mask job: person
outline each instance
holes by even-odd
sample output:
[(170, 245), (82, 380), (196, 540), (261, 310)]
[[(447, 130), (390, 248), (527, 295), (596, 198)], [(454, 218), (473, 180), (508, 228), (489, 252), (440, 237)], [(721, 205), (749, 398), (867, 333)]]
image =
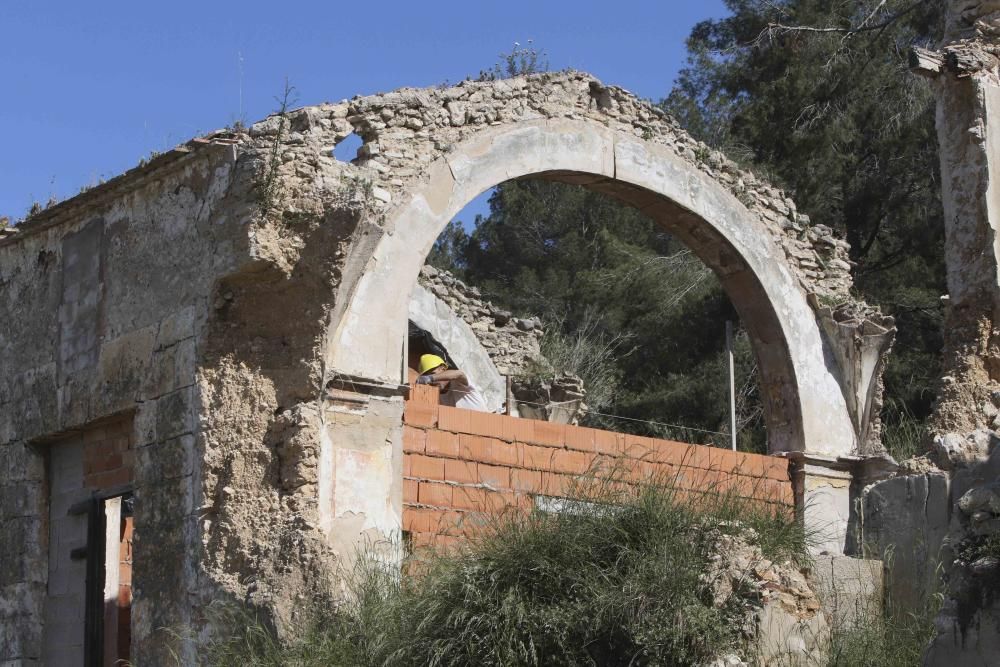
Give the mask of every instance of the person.
[(469, 380), (466, 374), (459, 369), (449, 370), (446, 362), (439, 356), (431, 354), (425, 354), (420, 357), (418, 384), (435, 384), (441, 391), (439, 400), (441, 405), (486, 412), (490, 411), (482, 394)]

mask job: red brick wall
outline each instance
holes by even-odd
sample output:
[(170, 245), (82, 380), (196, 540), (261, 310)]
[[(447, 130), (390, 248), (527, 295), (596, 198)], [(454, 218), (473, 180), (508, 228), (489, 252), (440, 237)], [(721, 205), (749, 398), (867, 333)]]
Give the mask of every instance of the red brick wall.
[(110, 489), (133, 482), (134, 455), (133, 442), (133, 421), (131, 415), (98, 424), (87, 428), (83, 434), (84, 447), (83, 458), (85, 487), (89, 489)]
[(494, 511), (509, 505), (530, 508), (536, 495), (566, 498), (575, 478), (591, 471), (616, 467), (634, 472), (638, 479), (658, 475), (685, 494), (733, 493), (780, 511), (795, 507), (787, 459), (579, 427), (438, 406), (434, 387), (415, 386), (404, 413), (404, 436), (403, 529), (409, 533), (414, 546), (451, 545), (476, 526), (479, 513)]

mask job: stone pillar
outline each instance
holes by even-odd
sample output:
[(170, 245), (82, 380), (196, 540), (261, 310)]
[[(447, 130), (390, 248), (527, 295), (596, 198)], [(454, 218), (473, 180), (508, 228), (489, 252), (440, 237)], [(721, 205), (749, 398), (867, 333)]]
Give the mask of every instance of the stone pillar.
[(890, 458), (871, 456), (852, 456), (830, 457), (803, 452), (786, 454), (791, 461), (791, 472), (797, 507), (812, 544), (811, 550), (817, 554), (864, 556), (861, 544), (861, 524), (860, 503), (863, 491), (871, 485), (892, 476), (899, 468)]
[(358, 557), (373, 557), (387, 561), (398, 561), (401, 557), (403, 450), (403, 400), (409, 390), (406, 386), (359, 380), (333, 379), (329, 384), (323, 410), (318, 497), (320, 526), (331, 548), (350, 566)]
[(801, 518), (811, 541), (811, 549), (815, 554), (844, 554), (848, 543), (848, 533), (852, 512), (852, 462), (841, 458), (827, 457), (801, 452), (787, 454), (792, 461), (792, 481)]
[(944, 369), (934, 425), (937, 432), (967, 433), (976, 429), (999, 426), (990, 394), (1000, 388), (1000, 287), (996, 233), (1000, 216), (1000, 196), (992, 169), (1000, 165), (1000, 65), (997, 55), (1000, 51), (1000, 13), (987, 14), (987, 3), (953, 2), (949, 5), (945, 39), (938, 52), (915, 48), (911, 58), (914, 71), (932, 79), (937, 90), (937, 127), (939, 136), (946, 243), (947, 283)]
[[(937, 91), (937, 124), (941, 166), (948, 284), (943, 375), (932, 426), (938, 434), (956, 434), (952, 441), (988, 441), (988, 429), (1000, 429), (1000, 419), (994, 397), (1000, 398), (1000, 278), (996, 232), (1000, 223), (1000, 190), (993, 169), (1000, 166), (1000, 8), (995, 1), (948, 0), (944, 40), (938, 50), (914, 49), (910, 59), (915, 72), (932, 79)], [(924, 665), (988, 664), (1000, 648), (1000, 608), (984, 592), (979, 571), (981, 558), (968, 566), (953, 555), (946, 558), (947, 595), (936, 623), (937, 635), (924, 655)], [(952, 518), (948, 543), (960, 549), (968, 541), (982, 538), (987, 534)], [(988, 483), (978, 490), (988, 492), (995, 475), (979, 474), (977, 480)], [(986, 562), (986, 577), (995, 581), (997, 572)], [(953, 476), (950, 503), (957, 496)]]

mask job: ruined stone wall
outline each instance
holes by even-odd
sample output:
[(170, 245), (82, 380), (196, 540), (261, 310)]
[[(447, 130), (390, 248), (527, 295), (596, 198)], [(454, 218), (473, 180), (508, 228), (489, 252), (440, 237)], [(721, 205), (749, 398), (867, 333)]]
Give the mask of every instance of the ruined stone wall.
[(514, 376), (526, 374), (533, 366), (545, 365), (540, 349), (540, 340), (544, 333), (540, 318), (519, 318), (483, 299), (478, 288), (467, 285), (449, 272), (440, 270), (428, 265), (421, 270), (420, 283), (446, 304), (463, 320), (469, 325), (501, 375)]
[[(342, 571), (358, 546), (397, 531), (402, 521), (402, 420), (404, 387), (378, 376), (349, 377), (331, 362), (364, 281), (393, 270), (372, 258), (379, 241), (406, 231), (386, 223), (393, 208), (429, 178), (458, 143), (506, 124), (581, 121), (666, 148), (681, 156), (691, 172), (720, 182), (766, 224), (778, 264), (798, 281), (790, 290), (801, 302), (800, 289), (832, 302), (850, 299), (846, 246), (796, 213), (788, 198), (689, 138), (656, 108), (581, 73), (565, 72), (494, 82), (466, 82), (453, 88), (403, 91), (296, 110), (253, 125), (246, 135), (221, 134), (185, 145), (98, 188), (42, 212), (0, 240), (0, 545), (0, 661), (27, 662), (40, 656), (37, 612), (46, 592), (44, 441), (112, 415), (134, 412), (135, 555), (133, 637), (137, 663), (162, 664), (172, 649), (190, 663), (198, 649), (191, 639), (169, 648), (159, 628), (202, 633), (209, 599), (248, 602), (267, 610), (282, 632), (296, 628), (301, 597), (340, 596)], [(365, 349), (403, 377), (402, 349), (384, 343), (405, 337), (404, 322), (375, 321)], [(365, 143), (353, 164), (335, 160), (331, 148), (355, 131)], [(773, 384), (775, 405), (798, 398), (787, 382)], [(482, 308), (498, 330), (524, 330), (527, 322), (497, 325), (498, 312)], [(719, 242), (718, 265), (733, 258), (725, 242)], [(422, 263), (429, 247), (411, 249), (412, 261)], [(410, 286), (381, 285), (381, 289), (404, 293)], [(821, 360), (820, 338), (807, 330)], [(534, 327), (522, 339), (538, 338)]]
[(948, 293), (944, 298), (945, 314), (942, 374), (929, 435), (933, 441), (928, 455), (906, 463), (897, 477), (875, 484), (863, 492), (864, 540), (869, 551), (894, 563), (887, 579), (890, 595), (905, 607), (923, 608), (928, 594), (942, 592), (945, 600), (935, 624), (936, 634), (924, 657), (924, 665), (992, 664), (1000, 651), (1000, 577), (1000, 486), (1000, 450), (997, 430), (1000, 426), (1000, 264), (997, 241), (1000, 212), (996, 167), (1000, 164), (1000, 41), (1000, 6), (995, 1), (953, 0), (946, 3), (946, 32), (937, 50), (914, 48), (910, 59), (915, 72), (932, 79), (938, 99), (936, 120), (941, 164)]
[(198, 498), (195, 368), (200, 328), (207, 315), (213, 276), (232, 259), (232, 228), (218, 224), (241, 207), (224, 199), (236, 159), (232, 146), (215, 145), (194, 156), (182, 152), (163, 159), (153, 175), (140, 169), (125, 188), (120, 180), (109, 183), (104, 190), (45, 212), (0, 242), (0, 466), (0, 599), (0, 660), (27, 661), (40, 658), (42, 622), (36, 615), (46, 594), (48, 502), (45, 495), (47, 446), (52, 437), (81, 429), (111, 414), (134, 413), (132, 433), (101, 445), (85, 457), (90, 486), (105, 488), (128, 483), (130, 458), (134, 464), (138, 548), (147, 556), (136, 561), (136, 585), (141, 594), (133, 616), (141, 656), (154, 628), (184, 620), (200, 585), (193, 579), (199, 546), (196, 533)]
[[(828, 227), (811, 224), (786, 194), (739, 167), (721, 153), (688, 136), (672, 118), (618, 86), (605, 86), (589, 75), (571, 71), (518, 77), (494, 82), (465, 81), (449, 89), (407, 89), (291, 111), (287, 150), (282, 151), (280, 172), (306, 182), (329, 175), (326, 159), (335, 144), (356, 133), (364, 142), (355, 161), (362, 170), (343, 172), (344, 176), (376, 206), (385, 209), (404, 193), (410, 181), (457, 144), (488, 127), (547, 118), (578, 118), (591, 120), (643, 140), (668, 146), (695, 168), (727, 187), (745, 206), (768, 222), (768, 229), (807, 291), (835, 302), (850, 300), (849, 289), (852, 283), (847, 242), (836, 238)], [(250, 128), (251, 137), (259, 138), (276, 137), (283, 120), (274, 115)], [(333, 190), (345, 188), (344, 183), (326, 179), (319, 185)]]

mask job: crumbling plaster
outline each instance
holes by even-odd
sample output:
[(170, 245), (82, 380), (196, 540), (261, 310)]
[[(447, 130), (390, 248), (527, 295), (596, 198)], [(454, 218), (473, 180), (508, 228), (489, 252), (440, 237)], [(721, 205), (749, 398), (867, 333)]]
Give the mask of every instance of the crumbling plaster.
[[(280, 629), (294, 627), (301, 595), (341, 595), (341, 574), (359, 546), (376, 543), (399, 528), (401, 508), (401, 424), (407, 305), (421, 265), (443, 224), (479, 192), (511, 178), (539, 175), (593, 187), (640, 207), (688, 244), (719, 274), (751, 331), (761, 365), (773, 449), (807, 449), (833, 455), (854, 452), (859, 439), (808, 294), (826, 303), (850, 300), (846, 244), (798, 214), (787, 197), (685, 135), (656, 108), (583, 73), (563, 72), (492, 82), (466, 82), (448, 89), (407, 90), (292, 111), (254, 124), (246, 134), (221, 133), (186, 144), (101, 186), (37, 214), (0, 240), (0, 466), (4, 503), (0, 504), (0, 662), (29, 665), (40, 656), (40, 610), (46, 589), (45, 441), (109, 415), (133, 411), (137, 446), (133, 653), (139, 663), (162, 664), (173, 649), (188, 663), (204, 629), (206, 604), (214, 599), (248, 602), (268, 609)], [(331, 148), (355, 131), (365, 143), (353, 164), (335, 160)], [(170, 648), (168, 636), (189, 638)]]

